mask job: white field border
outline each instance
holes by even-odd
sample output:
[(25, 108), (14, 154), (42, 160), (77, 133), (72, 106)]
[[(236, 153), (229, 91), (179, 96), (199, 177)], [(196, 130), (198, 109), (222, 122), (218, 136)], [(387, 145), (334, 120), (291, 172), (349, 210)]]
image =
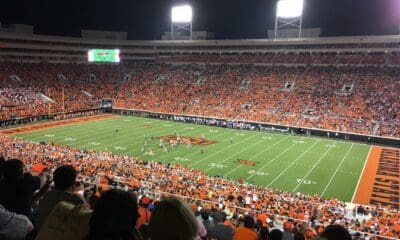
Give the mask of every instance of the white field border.
[(359, 179), (355, 189), (354, 190), (353, 196), (352, 197), (351, 202), (354, 203), (354, 199), (358, 189), (363, 175), (367, 164), (373, 147), (375, 146), (373, 145), (371, 145), (367, 156), (365, 160), (365, 162), (363, 168), (359, 177)]

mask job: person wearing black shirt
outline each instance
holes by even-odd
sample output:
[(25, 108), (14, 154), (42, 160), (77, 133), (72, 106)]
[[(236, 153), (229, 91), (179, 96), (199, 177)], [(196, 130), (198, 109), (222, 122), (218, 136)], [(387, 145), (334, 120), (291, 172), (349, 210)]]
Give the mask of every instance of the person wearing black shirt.
[(32, 197), (35, 191), (39, 190), (41, 186), (41, 181), (38, 176), (34, 176), (30, 173), (24, 173), (22, 160), (14, 159), (4, 161), (3, 166), (3, 179), (0, 180), (0, 204), (4, 206), (8, 211), (27, 216), (30, 219), (32, 219), (32, 211), (31, 207), (32, 203)]

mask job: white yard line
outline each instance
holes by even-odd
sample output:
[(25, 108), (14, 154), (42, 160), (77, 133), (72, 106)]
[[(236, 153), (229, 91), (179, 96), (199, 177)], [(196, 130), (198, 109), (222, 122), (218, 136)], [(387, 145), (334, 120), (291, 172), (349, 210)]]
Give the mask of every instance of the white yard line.
[[(293, 144), (290, 147), (286, 148), (287, 149), (276, 156), (260, 168), (256, 171), (260, 171), (273, 162), (277, 159), (282, 155), (289, 151), (291, 149), (295, 146), (299, 144), (297, 142)], [(252, 174), (245, 179), (248, 180), (252, 178), (255, 174)]]
[(189, 165), (189, 167), (191, 167), (198, 164), (199, 163), (204, 161), (204, 159), (208, 159), (208, 158), (217, 154), (224, 151), (229, 148), (246, 140), (252, 138), (256, 136), (258, 136), (258, 134), (251, 134), (250, 136), (245, 138), (240, 141), (239, 141), (220, 150), (206, 157), (199, 160), (194, 163)]
[(335, 171), (333, 175), (331, 176), (330, 180), (320, 195), (322, 197), (323, 197), (326, 191), (332, 182), (334, 178), (339, 170), (344, 161), (349, 154), (354, 145), (354, 143), (352, 144), (351, 145), (349, 149), (342, 159)]
[(313, 143), (315, 144), (313, 144), (306, 150), (300, 155), (286, 168), (276, 177), (266, 186), (269, 187), (278, 179), (292, 166), (299, 160), (301, 159), (304, 154), (305, 154), (314, 147), (317, 143), (321, 142), (321, 139), (318, 140)]
[(361, 174), (360, 174), (358, 182), (355, 189), (354, 190), (354, 191), (351, 202), (354, 203), (354, 199), (356, 195), (360, 183), (365, 169), (371, 153), (371, 151), (373, 147), (373, 145), (371, 145), (367, 156), (365, 160), (364, 165), (362, 169)]
[[(276, 145), (287, 139), (288, 137), (284, 138), (282, 138), (282, 139), (278, 141), (266, 148), (262, 151), (261, 151), (248, 160), (252, 160), (255, 159), (255, 158), (263, 153)], [(238, 169), (243, 166), (241, 163), (240, 165), (228, 172), (224, 174), (224, 177), (234, 172)], [(266, 141), (264, 140), (260, 141), (262, 142)]]
[[(292, 191), (293, 192), (297, 190), (298, 188), (303, 182), (311, 173), (319, 163), (325, 156), (329, 151), (333, 149), (332, 145), (318, 160), (313, 166), (301, 180), (298, 184)], [(335, 145), (336, 141), (335, 141), (333, 145)]]

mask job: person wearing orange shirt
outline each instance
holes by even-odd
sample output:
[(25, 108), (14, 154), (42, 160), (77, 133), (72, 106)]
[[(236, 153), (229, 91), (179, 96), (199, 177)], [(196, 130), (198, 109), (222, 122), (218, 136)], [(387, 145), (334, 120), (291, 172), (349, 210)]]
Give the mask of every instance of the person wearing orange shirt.
[(148, 206), (150, 202), (150, 199), (147, 197), (145, 196), (141, 198), (138, 209), (139, 217), (137, 220), (136, 225), (136, 229), (139, 230), (142, 225), (147, 223), (149, 222), (151, 217), (151, 213), (148, 209)]
[(254, 220), (252, 217), (248, 216), (246, 216), (244, 220), (244, 226), (237, 227), (235, 230), (235, 234), (234, 235), (233, 240), (259, 240), (259, 236), (258, 235), (253, 229), (254, 224)]

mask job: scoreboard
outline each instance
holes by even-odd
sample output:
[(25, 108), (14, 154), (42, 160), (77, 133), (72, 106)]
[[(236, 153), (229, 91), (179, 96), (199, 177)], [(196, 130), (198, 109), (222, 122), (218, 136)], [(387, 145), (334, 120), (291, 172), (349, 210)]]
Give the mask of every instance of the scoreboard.
[(88, 52), (88, 61), (91, 62), (120, 62), (120, 58), (119, 53), (120, 55), (120, 50), (118, 49), (90, 49)]

